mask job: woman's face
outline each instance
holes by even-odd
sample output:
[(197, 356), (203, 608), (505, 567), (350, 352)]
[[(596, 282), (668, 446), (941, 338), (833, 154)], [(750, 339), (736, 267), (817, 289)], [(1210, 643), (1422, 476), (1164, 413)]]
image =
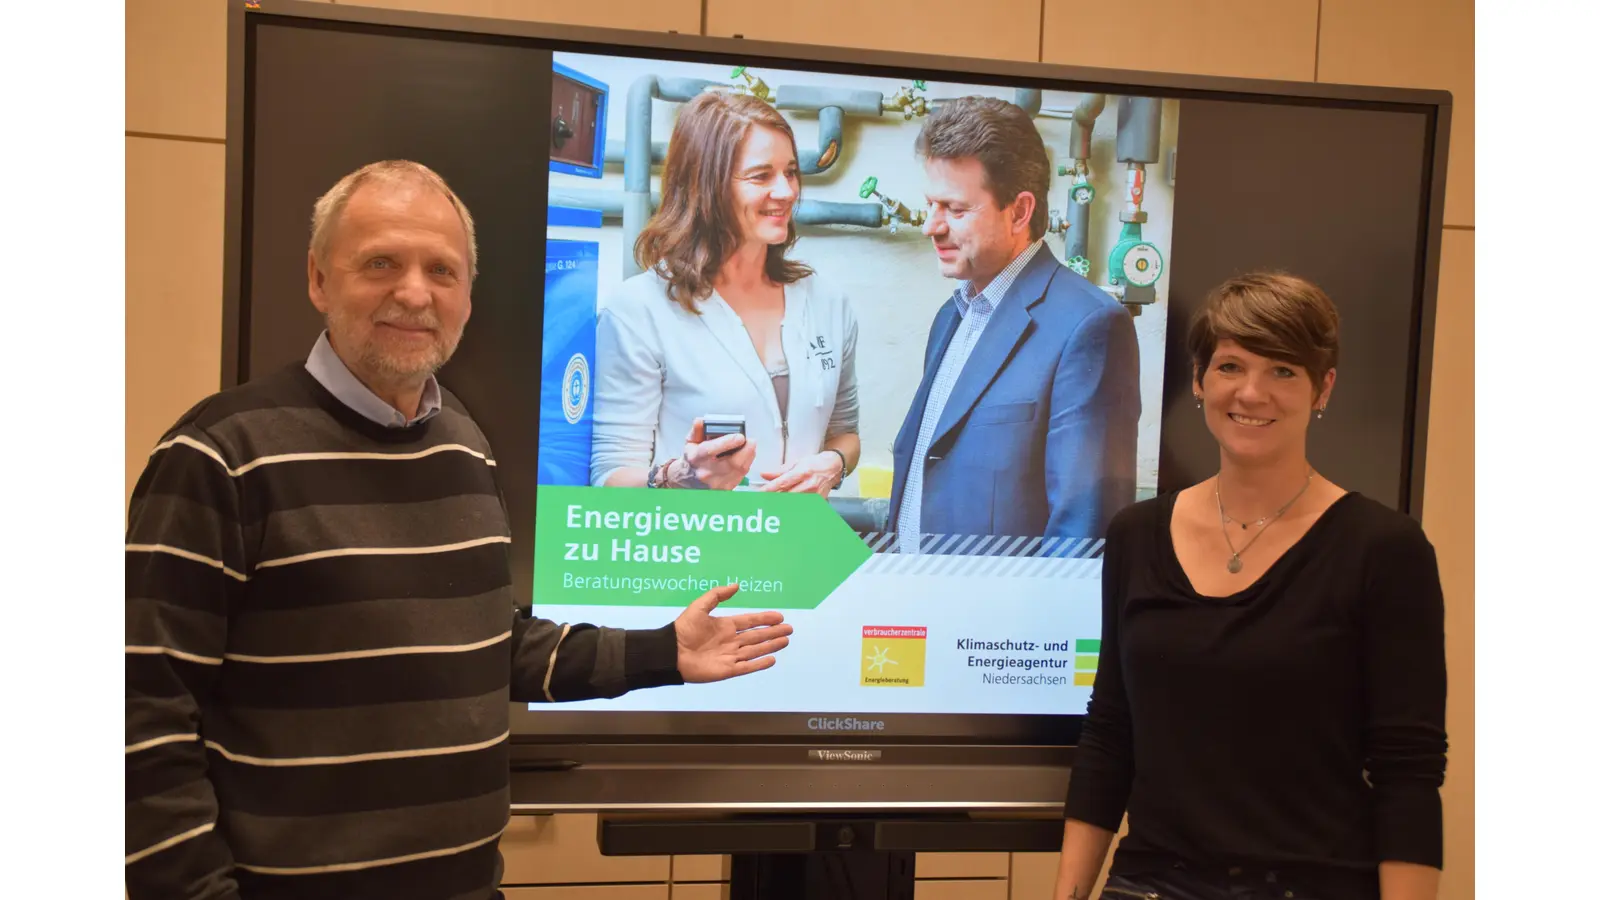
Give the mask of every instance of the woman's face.
[(798, 165), (791, 140), (783, 132), (764, 126), (751, 127), (742, 143), (735, 165), (733, 184), (733, 201), (744, 241), (766, 245), (783, 244), (788, 238), (788, 230), (799, 189)]
[(1269, 461), (1288, 453), (1303, 454), (1306, 434), (1312, 412), (1325, 403), (1334, 383), (1334, 372), (1328, 371), (1319, 390), (1304, 367), (1256, 355), (1229, 339), (1219, 340), (1206, 371), (1194, 383), (1194, 392), (1202, 398), (1207, 426), (1224, 451), (1236, 459)]

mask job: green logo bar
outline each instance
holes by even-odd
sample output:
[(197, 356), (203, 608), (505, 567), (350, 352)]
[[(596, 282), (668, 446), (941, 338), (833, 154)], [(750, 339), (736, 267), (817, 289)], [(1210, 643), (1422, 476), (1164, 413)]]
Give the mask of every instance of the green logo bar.
[(661, 490), (575, 486), (540, 486), (537, 500), (538, 534), (534, 564), (535, 603), (681, 607), (716, 586), (738, 582), (742, 590), (722, 606), (771, 609), (812, 609), (820, 605), (872, 552), (819, 495), (733, 491)]
[(1076, 643), (1078, 653), (1090, 653), (1099, 654), (1101, 647), (1101, 641), (1098, 639), (1079, 639)]

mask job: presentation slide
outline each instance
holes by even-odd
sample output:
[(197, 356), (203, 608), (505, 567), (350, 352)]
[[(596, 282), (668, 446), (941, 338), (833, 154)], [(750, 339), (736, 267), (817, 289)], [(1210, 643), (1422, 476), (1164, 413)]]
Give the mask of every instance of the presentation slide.
[[(1105, 526), (1118, 509), (1155, 493), (1176, 167), (1178, 101), (726, 65), (557, 53), (555, 58), (533, 590), (535, 615), (621, 627), (656, 628), (715, 585), (741, 586), (721, 610), (778, 609), (796, 630), (773, 669), (727, 682), (656, 690), (562, 707), (656, 711), (1083, 714), (1099, 661), (1101, 557)], [(1011, 170), (986, 173), (969, 158), (924, 161), (918, 137), (944, 106), (975, 96), (1010, 103), (997, 126), (994, 105), (971, 104), (930, 143), (996, 159)], [(733, 267), (751, 241), (766, 243), (768, 272), (787, 273), (780, 289), (736, 291)], [(992, 191), (1027, 191), (1035, 210), (1019, 243)], [(1019, 121), (1042, 138), (1045, 164), (1004, 130)]]

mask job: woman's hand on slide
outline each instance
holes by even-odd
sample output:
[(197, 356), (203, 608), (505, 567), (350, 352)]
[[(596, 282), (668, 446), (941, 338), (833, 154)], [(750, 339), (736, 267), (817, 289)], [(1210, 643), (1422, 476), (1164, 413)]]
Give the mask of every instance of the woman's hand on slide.
[[(676, 486), (722, 490), (730, 490), (738, 486), (748, 472), (753, 462), (756, 450), (754, 442), (739, 434), (723, 436), (711, 441), (705, 441), (704, 420), (696, 418), (685, 443), (683, 459), (680, 464), (682, 484)], [(720, 455), (729, 451), (735, 451), (726, 456)]]
[(759, 490), (770, 492), (797, 492), (816, 493), (826, 498), (841, 477), (843, 464), (840, 455), (830, 450), (797, 461), (775, 471), (761, 473), (761, 477), (767, 481)]

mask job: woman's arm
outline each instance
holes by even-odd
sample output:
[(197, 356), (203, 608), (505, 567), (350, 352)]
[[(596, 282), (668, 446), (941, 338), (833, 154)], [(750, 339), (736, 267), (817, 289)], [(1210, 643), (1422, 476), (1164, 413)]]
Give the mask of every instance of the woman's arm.
[(1069, 818), (1066, 823), (1054, 900), (1088, 900), (1097, 884), (1114, 836), (1114, 832)]
[(1131, 716), (1120, 666), (1120, 612), (1126, 567), (1123, 562), (1131, 541), (1137, 544), (1138, 536), (1129, 536), (1121, 518), (1113, 520), (1108, 529), (1101, 574), (1101, 643), (1094, 685), (1073, 765), (1066, 804), (1066, 821), (1055, 895), (1058, 900), (1087, 899), (1100, 875), (1112, 838), (1122, 821), (1132, 784), (1134, 767)]
[(1445, 707), (1447, 682), (1444, 643), (1444, 604), (1434, 549), (1416, 522), (1398, 519), (1392, 531), (1375, 537), (1366, 572), (1362, 616), (1368, 717), (1364, 736), (1367, 777), (1373, 789), (1374, 842), (1383, 900), (1435, 900), (1440, 872), (1443, 863), (1442, 806), (1439, 793), (1446, 767)]
[(824, 451), (838, 451), (844, 458), (844, 472), (854, 471), (859, 461), (861, 446), (859, 436), (855, 431), (832, 436), (824, 444)]
[(651, 462), (663, 396), (664, 365), (654, 345), (632, 319), (645, 313), (641, 304), (629, 294), (629, 285), (625, 284), (612, 305), (599, 313), (596, 331), (595, 371), (593, 378), (594, 425), (591, 453), (591, 483), (596, 486), (642, 487)]
[(1438, 893), (1441, 871), (1434, 867), (1404, 862), (1386, 861), (1379, 864), (1380, 897), (1384, 900), (1436, 900)]

